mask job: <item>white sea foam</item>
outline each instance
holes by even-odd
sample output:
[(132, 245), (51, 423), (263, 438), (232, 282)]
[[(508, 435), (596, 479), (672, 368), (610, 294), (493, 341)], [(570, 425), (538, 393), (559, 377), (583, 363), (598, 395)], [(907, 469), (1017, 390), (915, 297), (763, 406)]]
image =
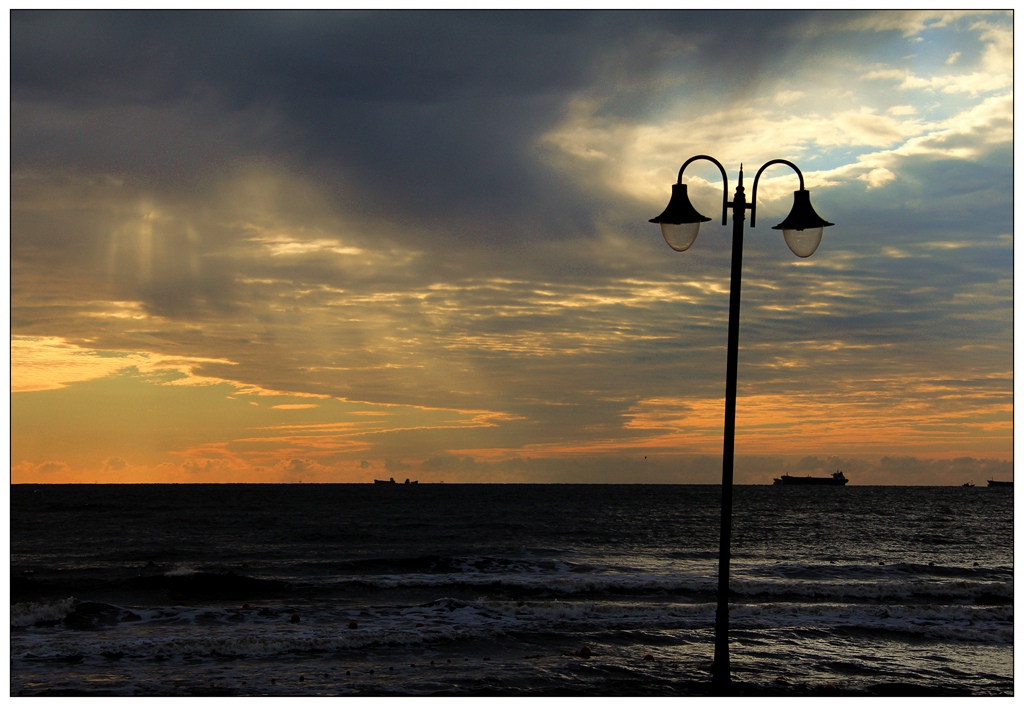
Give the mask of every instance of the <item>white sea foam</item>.
[(11, 605), (10, 621), (11, 627), (26, 627), (46, 622), (54, 622), (62, 620), (73, 611), (78, 602), (73, 596), (67, 598), (50, 601), (19, 603)]

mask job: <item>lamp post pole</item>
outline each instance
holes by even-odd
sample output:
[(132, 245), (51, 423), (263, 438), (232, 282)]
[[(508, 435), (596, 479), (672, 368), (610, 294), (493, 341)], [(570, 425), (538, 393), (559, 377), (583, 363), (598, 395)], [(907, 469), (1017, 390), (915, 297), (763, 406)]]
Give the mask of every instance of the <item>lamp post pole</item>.
[(743, 230), (747, 205), (745, 201), (742, 165), (733, 203), (733, 224), (728, 332), (721, 503), (718, 582), (715, 627), (715, 642), (712, 685), (716, 692), (726, 692), (730, 684), (730, 664), (728, 640), (729, 608), (728, 604), (733, 494), (735, 420), (738, 364), (738, 348), (743, 247)]
[[(756, 195), (758, 180), (765, 169), (775, 164), (784, 164), (792, 168), (799, 177), (799, 190), (794, 193), (794, 205), (788, 217), (773, 229), (781, 230), (790, 249), (800, 257), (810, 257), (820, 242), (824, 227), (833, 225), (816, 214), (810, 204), (802, 174), (795, 164), (786, 160), (776, 159), (765, 163), (754, 176), (752, 202), (746, 203), (741, 164), (738, 183), (732, 203), (733, 229), (727, 358), (718, 578), (714, 658), (712, 670), (712, 691), (721, 694), (728, 693), (731, 681), (728, 633), (729, 623), (729, 572), (731, 552), (735, 423), (744, 220), (747, 209), (751, 210), (751, 227), (756, 226)], [(728, 194), (728, 180), (723, 165), (713, 158), (703, 154), (689, 158), (682, 166), (669, 203), (664, 212), (650, 221), (660, 224), (665, 241), (676, 251), (686, 251), (695, 240), (700, 223), (711, 220), (697, 212), (689, 202), (686, 185), (682, 184), (682, 173), (691, 162), (702, 159), (713, 162), (720, 170), (723, 180), (722, 223), (727, 224)]]

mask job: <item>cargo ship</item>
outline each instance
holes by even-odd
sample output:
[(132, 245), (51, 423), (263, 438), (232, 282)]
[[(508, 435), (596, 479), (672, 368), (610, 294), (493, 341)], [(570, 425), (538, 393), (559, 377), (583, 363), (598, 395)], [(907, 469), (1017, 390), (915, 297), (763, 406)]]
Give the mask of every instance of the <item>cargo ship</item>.
[(1013, 487), (1013, 481), (1006, 481), (988, 480), (988, 487)]
[(828, 486), (843, 486), (847, 484), (848, 480), (841, 471), (837, 471), (830, 477), (815, 477), (807, 476), (801, 477), (786, 475), (774, 479), (774, 485), (805, 485)]

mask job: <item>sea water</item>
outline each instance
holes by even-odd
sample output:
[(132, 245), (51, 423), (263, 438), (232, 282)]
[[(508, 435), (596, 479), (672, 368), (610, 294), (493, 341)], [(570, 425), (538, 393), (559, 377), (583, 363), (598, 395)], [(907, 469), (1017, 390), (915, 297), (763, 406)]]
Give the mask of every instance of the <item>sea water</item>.
[[(660, 485), (17, 485), (11, 487), (11, 695), (663, 695), (708, 693), (717, 588), (720, 489), (714, 486)], [(1013, 691), (1013, 489), (929, 487), (739, 487), (735, 489), (731, 568), (730, 648), (732, 679), (738, 692), (752, 694), (858, 694), (1011, 695)]]

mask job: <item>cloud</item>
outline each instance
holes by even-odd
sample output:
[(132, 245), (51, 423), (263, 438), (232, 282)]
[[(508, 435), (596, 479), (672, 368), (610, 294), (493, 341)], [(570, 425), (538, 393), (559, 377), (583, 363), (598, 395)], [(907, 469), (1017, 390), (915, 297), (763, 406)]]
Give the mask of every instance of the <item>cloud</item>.
[(128, 468), (128, 462), (119, 457), (110, 457), (103, 462), (103, 471), (112, 471), (119, 472)]
[(390, 458), (385, 460), (384, 469), (389, 472), (404, 472), (409, 470), (413, 467), (409, 464), (403, 462), (400, 460)]
[[(865, 429), (897, 428), (914, 455), (937, 439), (944, 455), (1010, 454), (1006, 402), (1012, 391), (1012, 17), (1000, 13), (906, 12), (175, 13), (17, 13), (12, 14), (11, 267), (12, 390), (85, 394), (138, 374), (217, 408), (228, 393), (259, 419), (234, 411), (216, 436), (174, 442), (173, 477), (284, 478), (305, 459), (304, 477), (360, 479), (393, 458), (471, 477), (529, 478), (586, 476), (582, 459), (638, 453), (645, 444), (694, 454), (716, 446), (728, 301), (728, 229), (719, 222), (722, 192), (717, 169), (698, 161), (685, 174), (697, 209), (713, 217), (686, 256), (671, 256), (648, 219), (662, 208), (681, 162), (691, 154), (712, 154), (727, 166), (731, 188), (743, 162), (748, 198), (756, 165), (780, 156), (799, 164), (819, 213), (834, 222), (814, 258), (796, 263), (771, 227), (789, 209), (797, 175), (777, 165), (758, 181), (758, 226), (746, 231), (741, 387), (749, 413), (785, 417), (785, 429), (749, 432), (778, 451), (788, 430), (820, 456), (830, 443), (786, 410), (823, 405)], [(96, 468), (113, 456), (155, 469), (156, 464), (112, 447), (88, 461)], [(656, 471), (629, 468), (647, 478), (675, 478), (666, 466)], [(610, 461), (596, 476), (617, 477)]]
[(131, 353), (126, 351), (99, 351), (74, 344), (57, 337), (37, 337), (13, 336), (11, 340), (11, 392), (22, 392), (59, 389), (71, 383), (99, 379), (131, 368), (145, 374), (172, 375), (174, 384), (215, 384), (221, 381), (208, 379), (194, 374), (200, 366), (210, 363), (230, 365), (230, 361), (221, 359), (193, 358)]
[(324, 472), (325, 467), (314, 459), (302, 458), (292, 458), (287, 460), (283, 460), (274, 465), (274, 470), (282, 474), (286, 477), (296, 479), (306, 479), (312, 477), (316, 477)]
[[(679, 110), (662, 114), (659, 121), (642, 123), (614, 114), (599, 98), (573, 99), (563, 122), (540, 139), (550, 149), (552, 162), (580, 179), (649, 202), (675, 179), (673, 154), (710, 153), (728, 165), (758, 163), (778, 155), (794, 159), (831, 152), (848, 155), (846, 164), (831, 164), (821, 172), (830, 186), (860, 167), (889, 165), (875, 164), (881, 154), (940, 154), (957, 159), (975, 159), (995, 146), (1012, 144), (1012, 73), (1006, 65), (1013, 52), (1005, 37), (1005, 25), (994, 29), (976, 22), (968, 31), (976, 34), (985, 50), (974, 71), (918, 79), (907, 67), (885, 66), (858, 75), (858, 62), (851, 61), (846, 76), (837, 80), (835, 73), (845, 71), (829, 64), (830, 77), (807, 76), (824, 86), (818, 95), (804, 97), (791, 88), (793, 77), (770, 82), (763, 91), (744, 94), (741, 99), (718, 110), (696, 105), (684, 94)], [(980, 98), (976, 102), (952, 100), (932, 104), (927, 115), (906, 103), (905, 96), (875, 90), (871, 84), (880, 79), (900, 81), (917, 93), (937, 89), (954, 94), (962, 87)], [(690, 180), (702, 187), (704, 174), (717, 174), (713, 168), (697, 164)], [(913, 25), (923, 30), (930, 14), (912, 15)], [(781, 194), (767, 183), (760, 193), (769, 201)], [(933, 26), (941, 28), (958, 17), (950, 14)], [(746, 145), (771, 146), (752, 151)], [(778, 95), (788, 98), (779, 106)]]
[(884, 186), (895, 179), (897, 177), (890, 170), (883, 168), (876, 168), (867, 173), (862, 175), (858, 178), (868, 183), (868, 189), (876, 189)]
[(188, 458), (180, 464), (180, 468), (192, 482), (225, 482), (220, 479), (236, 477), (240, 475), (239, 470), (247, 476), (251, 474), (252, 469), (239, 459), (227, 454), (222, 454), (217, 458)]
[(38, 464), (24, 461), (12, 467), (12, 478), (19, 478), (20, 482), (33, 482), (35, 479), (44, 482), (50, 480), (50, 476), (59, 476), (64, 474), (68, 471), (69, 467), (67, 463), (62, 461), (45, 461)]
[(970, 18), (989, 14), (989, 11), (966, 10), (927, 10), (890, 10), (865, 13), (849, 19), (841, 18), (836, 28), (851, 31), (871, 30), (877, 32), (900, 31), (906, 39), (927, 31), (947, 27), (965, 18)]

